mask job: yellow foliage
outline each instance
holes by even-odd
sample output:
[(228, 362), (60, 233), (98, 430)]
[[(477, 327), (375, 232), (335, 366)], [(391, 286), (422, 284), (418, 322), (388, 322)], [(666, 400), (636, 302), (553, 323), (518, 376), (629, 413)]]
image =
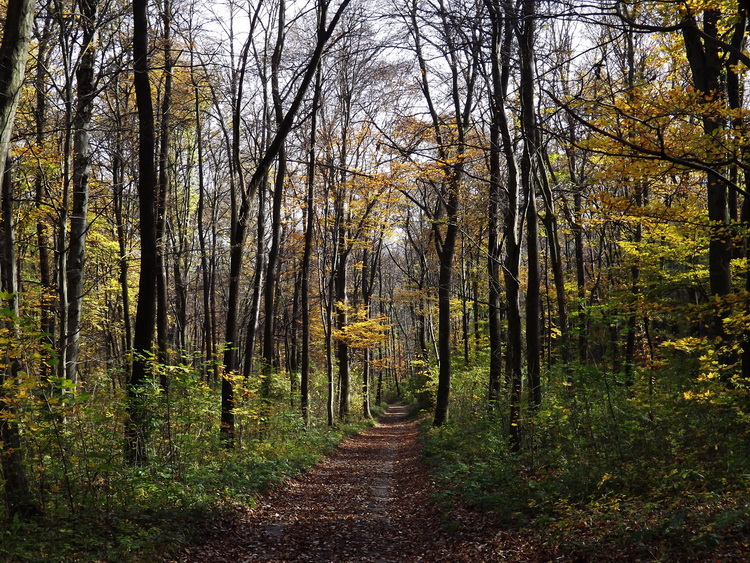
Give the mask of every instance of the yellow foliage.
[(333, 335), (334, 339), (344, 343), (351, 348), (358, 349), (369, 349), (374, 347), (378, 344), (387, 340), (392, 325), (388, 323), (388, 318), (384, 315), (370, 317), (366, 309), (362, 306), (354, 307), (345, 305), (339, 302), (336, 307), (340, 310), (345, 309), (352, 320), (342, 329), (333, 329)]

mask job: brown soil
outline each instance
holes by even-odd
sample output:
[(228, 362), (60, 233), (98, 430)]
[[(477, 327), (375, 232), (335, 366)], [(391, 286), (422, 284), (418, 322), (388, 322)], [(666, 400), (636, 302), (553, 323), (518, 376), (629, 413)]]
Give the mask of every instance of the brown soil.
[(459, 510), (452, 512), (450, 523), (431, 499), (434, 490), (427, 469), (421, 460), (417, 426), (407, 407), (393, 406), (383, 415), (377, 425), (343, 442), (336, 454), (314, 468), (270, 492), (254, 507), (231, 521), (218, 526), (209, 542), (189, 552), (183, 562), (284, 562), (301, 561), (371, 562), (375, 563), (433, 561), (467, 562), (517, 560), (511, 555), (500, 550), (491, 525), (481, 516)]

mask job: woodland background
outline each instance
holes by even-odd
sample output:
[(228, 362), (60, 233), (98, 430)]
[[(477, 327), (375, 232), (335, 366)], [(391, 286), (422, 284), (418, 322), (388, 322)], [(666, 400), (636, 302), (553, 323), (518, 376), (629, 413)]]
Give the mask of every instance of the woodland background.
[(7, 524), (0, 547), (5, 557), (54, 559), (72, 553), (120, 559), (187, 540), (200, 512), (249, 499), (269, 483), (317, 459), (342, 433), (361, 427), (386, 401), (411, 400), (432, 414), (425, 447), (448, 498), (500, 513), (501, 525), (532, 527), (574, 541), (637, 545), (652, 554), (746, 549), (750, 355), (750, 236), (747, 2), (727, 0), (561, 2), (550, 0), (256, 0), (208, 5), (190, 0), (7, 0), (1, 57), (0, 151), (4, 152), (0, 257), (2, 293), (0, 429)]

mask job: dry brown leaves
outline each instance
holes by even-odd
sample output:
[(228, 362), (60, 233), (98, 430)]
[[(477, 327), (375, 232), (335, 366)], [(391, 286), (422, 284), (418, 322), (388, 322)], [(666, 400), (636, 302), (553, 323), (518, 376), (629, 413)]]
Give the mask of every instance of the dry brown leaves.
[(390, 408), (377, 426), (343, 442), (335, 455), (314, 468), (270, 492), (258, 505), (232, 520), (218, 524), (209, 542), (186, 553), (184, 562), (293, 562), (314, 561), (359, 562), (518, 561), (548, 560), (550, 554), (529, 545), (519, 536), (502, 540), (489, 518), (455, 508), (449, 522), (431, 500), (434, 489), (427, 469), (421, 460), (417, 426), (406, 407)]

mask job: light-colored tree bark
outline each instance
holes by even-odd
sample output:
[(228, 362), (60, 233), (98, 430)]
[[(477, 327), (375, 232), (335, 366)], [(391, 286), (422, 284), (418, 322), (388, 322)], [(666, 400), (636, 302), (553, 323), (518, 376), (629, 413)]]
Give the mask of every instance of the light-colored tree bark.
[[(31, 36), (35, 4), (34, 0), (9, 0), (4, 24), (2, 41), (0, 45), (0, 180), (2, 184), (2, 209), (0, 241), (0, 279), (4, 298), (14, 315), (18, 318), (18, 300), (16, 280), (16, 266), (12, 184), (7, 162), (10, 149), (11, 138), (25, 70)], [(3, 392), (0, 396), (0, 411), (3, 415), (0, 425), (0, 438), (2, 442), (0, 457), (3, 473), (6, 506), (10, 516), (29, 517), (40, 511), (31, 493), (21, 458), (21, 439), (13, 406), (7, 402), (7, 398)], [(7, 366), (0, 375), (0, 384), (14, 379), (19, 368), (17, 359), (5, 357), (3, 363)], [(15, 330), (13, 318), (3, 321), (13, 334)]]

